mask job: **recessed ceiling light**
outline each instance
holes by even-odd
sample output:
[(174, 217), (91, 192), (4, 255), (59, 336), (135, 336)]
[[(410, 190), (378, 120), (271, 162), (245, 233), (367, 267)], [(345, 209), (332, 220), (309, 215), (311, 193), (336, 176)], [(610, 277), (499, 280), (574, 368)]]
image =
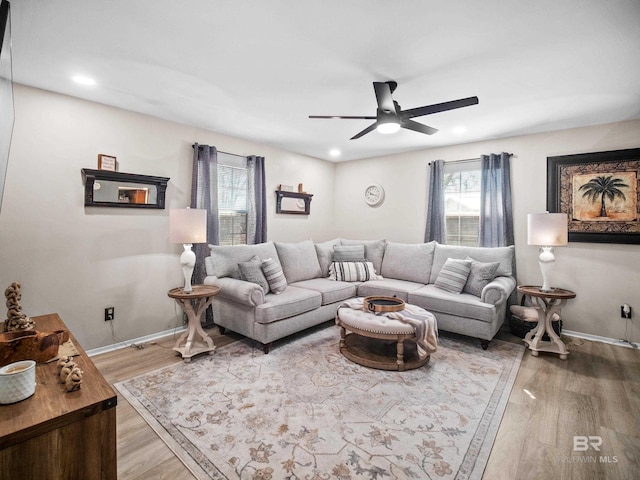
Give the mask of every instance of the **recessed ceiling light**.
[(339, 149), (335, 148), (334, 148), (330, 150), (329, 151), (329, 155), (332, 157), (338, 157), (341, 155), (341, 151)]
[(92, 78), (80, 75), (76, 75), (72, 77), (73, 81), (79, 84), (88, 86), (92, 86), (96, 84), (96, 81)]
[(452, 129), (452, 133), (457, 134), (463, 134), (467, 132), (467, 128), (464, 126), (458, 126)]

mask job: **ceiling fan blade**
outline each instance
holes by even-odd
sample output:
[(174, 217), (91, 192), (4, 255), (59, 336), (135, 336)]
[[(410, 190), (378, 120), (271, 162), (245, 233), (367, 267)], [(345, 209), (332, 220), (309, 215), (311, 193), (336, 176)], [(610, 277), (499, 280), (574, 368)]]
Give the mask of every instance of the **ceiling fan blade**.
[(421, 124), (412, 120), (406, 119), (402, 121), (401, 126), (403, 128), (409, 129), (417, 132), (422, 133), (429, 135), (435, 134), (439, 131), (432, 127)]
[(309, 115), (310, 120), (311, 119), (361, 119), (376, 120), (377, 118), (378, 117), (372, 116), (325, 116)]
[(350, 140), (352, 140), (357, 139), (374, 130), (377, 126), (377, 122), (376, 122), (360, 132), (353, 136)]
[(436, 104), (404, 110), (399, 114), (405, 119), (432, 114), (444, 111), (475, 105), (479, 103), (477, 96)]
[(373, 82), (376, 97), (378, 105), (378, 109), (386, 113), (396, 113), (394, 102), (391, 93), (391, 87), (390, 83), (384, 82)]

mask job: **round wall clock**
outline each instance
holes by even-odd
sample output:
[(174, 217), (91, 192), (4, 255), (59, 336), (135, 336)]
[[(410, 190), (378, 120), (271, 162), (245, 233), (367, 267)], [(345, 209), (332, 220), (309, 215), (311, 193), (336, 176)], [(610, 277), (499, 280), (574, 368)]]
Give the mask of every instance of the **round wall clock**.
[(365, 190), (364, 197), (366, 203), (371, 206), (375, 206), (380, 204), (384, 198), (384, 190), (382, 186), (378, 184), (373, 184), (368, 186)]

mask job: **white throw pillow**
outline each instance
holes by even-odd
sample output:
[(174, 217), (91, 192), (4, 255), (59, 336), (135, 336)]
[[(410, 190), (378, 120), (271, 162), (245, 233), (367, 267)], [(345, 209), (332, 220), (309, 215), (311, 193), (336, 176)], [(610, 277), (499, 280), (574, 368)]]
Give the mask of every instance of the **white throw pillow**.
[(452, 293), (461, 293), (467, 281), (471, 268), (471, 261), (448, 258), (439, 273), (434, 284), (437, 287)]

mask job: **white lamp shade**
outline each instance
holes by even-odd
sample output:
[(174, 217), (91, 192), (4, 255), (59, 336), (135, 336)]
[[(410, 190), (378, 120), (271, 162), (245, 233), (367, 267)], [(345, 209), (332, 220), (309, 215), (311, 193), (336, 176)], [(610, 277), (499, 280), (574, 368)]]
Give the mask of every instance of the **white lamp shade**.
[(206, 243), (207, 239), (207, 225), (206, 210), (202, 209), (193, 209), (188, 208), (184, 209), (170, 209), (170, 243), (189, 244), (202, 243)]
[(564, 213), (536, 213), (534, 214), (528, 214), (528, 244), (542, 246), (560, 246), (567, 245), (568, 241), (568, 216)]

